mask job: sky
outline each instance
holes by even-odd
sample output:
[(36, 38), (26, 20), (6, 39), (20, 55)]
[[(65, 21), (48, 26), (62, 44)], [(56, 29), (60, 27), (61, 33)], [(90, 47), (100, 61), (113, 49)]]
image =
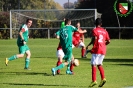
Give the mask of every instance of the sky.
[[(62, 7), (64, 3), (68, 2), (68, 1), (68, 0), (55, 0), (53, 1), (58, 2)], [(74, 3), (74, 2), (78, 0), (69, 0), (69, 3), (70, 2)]]

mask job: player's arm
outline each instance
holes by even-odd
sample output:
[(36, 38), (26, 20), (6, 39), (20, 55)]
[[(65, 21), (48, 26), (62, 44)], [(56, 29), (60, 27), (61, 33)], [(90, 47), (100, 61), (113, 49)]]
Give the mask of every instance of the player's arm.
[(108, 32), (106, 30), (106, 35), (107, 33), (106, 38), (105, 44), (108, 45), (110, 42), (110, 38)]
[(110, 40), (106, 40), (106, 43), (104, 44), (108, 45), (110, 42)]
[(59, 38), (60, 34), (60, 30), (58, 30), (55, 34), (56, 38), (58, 38), (59, 40), (60, 36)]
[(95, 39), (95, 35), (94, 37), (93, 35), (90, 42), (86, 47), (87, 50), (89, 46), (93, 44), (94, 44)]
[(23, 32), (25, 32), (25, 30), (26, 29), (22, 28), (19, 33), (19, 35), (24, 45), (25, 43), (26, 45), (26, 41), (25, 41), (23, 36)]
[(88, 31), (84, 30), (76, 30), (80, 33), (86, 33)]

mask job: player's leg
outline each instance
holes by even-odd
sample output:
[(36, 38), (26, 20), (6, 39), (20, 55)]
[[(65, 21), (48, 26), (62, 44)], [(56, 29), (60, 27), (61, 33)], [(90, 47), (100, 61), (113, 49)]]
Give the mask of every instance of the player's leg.
[(84, 56), (85, 57), (87, 57), (87, 54), (91, 52), (91, 50), (87, 47), (86, 46), (86, 50)]
[[(61, 63), (62, 65), (62, 60), (64, 56), (64, 54), (63, 50), (58, 50), (56, 54), (57, 54), (58, 60), (56, 65), (59, 66)], [(57, 70), (57, 74), (60, 74), (60, 70)]]
[(65, 55), (63, 58), (65, 61), (65, 62), (54, 68), (52, 68), (52, 72), (53, 76), (55, 75), (57, 70), (64, 68), (66, 65), (69, 66), (69, 70), (70, 70), (70, 66), (71, 56), (72, 52), (71, 54), (72, 50), (72, 47), (68, 48), (63, 50), (63, 51)]
[(101, 81), (99, 85), (99, 87), (102, 87), (106, 82), (105, 74), (104, 73), (104, 69), (102, 65), (103, 60), (105, 56), (106, 55), (101, 55), (100, 53), (98, 61), (98, 65), (97, 66), (100, 72), (101, 77)]
[(70, 69), (72, 58), (73, 57), (72, 54), (72, 47), (69, 47), (67, 50), (66, 54), (67, 56), (65, 59), (66, 62), (68, 62), (66, 73), (67, 74), (73, 75), (72, 74), (74, 73), (70, 71)]
[(25, 50), (24, 46), (18, 46), (19, 50), (19, 54), (17, 54), (5, 59), (5, 63), (7, 67), (9, 61), (15, 60), (15, 59), (24, 57)]
[(26, 53), (25, 63), (25, 65), (24, 69), (30, 70), (29, 67), (30, 60), (31, 54), (29, 47), (26, 45), (25, 46), (26, 50), (25, 55)]
[(81, 57), (84, 58), (85, 50), (86, 52), (85, 44), (82, 42), (80, 42), (78, 46), (78, 48), (81, 48)]
[(97, 54), (92, 54), (91, 62), (92, 70), (92, 81), (90, 85), (88, 86), (91, 87), (92, 87), (96, 85), (97, 84), (96, 77), (96, 71), (97, 59)]
[(75, 65), (74, 64), (74, 56), (72, 54), (72, 58), (70, 68), (70, 70), (72, 73)]

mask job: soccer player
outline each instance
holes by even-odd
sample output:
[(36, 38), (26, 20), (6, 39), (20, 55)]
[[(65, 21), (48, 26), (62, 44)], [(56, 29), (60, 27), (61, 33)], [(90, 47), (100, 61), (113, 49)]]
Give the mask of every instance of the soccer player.
[(92, 31), (93, 41), (92, 39), (93, 43), (93, 46), (91, 51), (92, 55), (91, 61), (92, 71), (92, 81), (90, 85), (88, 86), (91, 87), (92, 87), (97, 84), (96, 77), (96, 70), (97, 68), (95, 67), (98, 67), (98, 69), (100, 72), (101, 77), (101, 81), (99, 85), (99, 87), (102, 87), (106, 82), (105, 76), (104, 73), (104, 69), (102, 65), (102, 63), (106, 53), (106, 44), (107, 46), (110, 42), (109, 34), (108, 33), (105, 29), (101, 27), (102, 23), (102, 22), (101, 18), (97, 18), (95, 22), (96, 28), (95, 27)]
[[(73, 49), (74, 47), (81, 48), (82, 48), (81, 51), (81, 57), (84, 58), (85, 50), (86, 52), (84, 41), (84, 34), (77, 31), (73, 33)], [(79, 30), (83, 31), (82, 30), (80, 27), (80, 22), (78, 22), (76, 26), (77, 26), (78, 30)], [(82, 39), (82, 40), (81, 41), (81, 39)]]
[(65, 25), (65, 17), (61, 23), (61, 27), (62, 29)]
[(75, 31), (77, 31), (77, 27), (76, 29), (75, 27), (71, 25), (71, 20), (70, 19), (66, 19), (65, 22), (65, 27), (64, 27), (56, 32), (57, 38), (60, 38), (60, 43), (62, 47), (62, 49), (65, 55), (63, 58), (65, 61), (65, 62), (56, 67), (55, 67), (51, 69), (52, 71), (53, 77), (55, 75), (57, 70), (65, 67), (66, 65), (67, 67), (66, 75), (67, 74), (72, 74), (74, 73), (70, 71), (70, 65), (72, 54), (72, 33)]
[(23, 55), (26, 54), (25, 62), (25, 66), (24, 69), (29, 70), (30, 70), (29, 67), (30, 60), (31, 54), (30, 50), (27, 44), (28, 40), (29, 36), (28, 38), (28, 34), (29, 32), (28, 31), (32, 24), (32, 19), (27, 19), (26, 22), (26, 24), (23, 24), (20, 28), (17, 41), (17, 45), (19, 50), (19, 54), (14, 55), (8, 58), (6, 58), (5, 63), (7, 67), (9, 61), (16, 60), (17, 58), (21, 58), (25, 56)]
[[(77, 23), (77, 28), (79, 28), (78, 30), (80, 30), (73, 33), (75, 35), (74, 38), (76, 39), (75, 42), (72, 43), (75, 43), (75, 46), (74, 45), (72, 45), (73, 46), (73, 48), (76, 46), (77, 47), (79, 46), (79, 47), (82, 47), (85, 46), (83, 42), (80, 42), (80, 35), (81, 35), (86, 32), (86, 30), (85, 31), (80, 29), (80, 23), (79, 22)], [(64, 57), (64, 52), (63, 52), (62, 48), (59, 42), (58, 48), (57, 48), (57, 57), (58, 57), (57, 66), (59, 66), (60, 64), (62, 64), (62, 58)], [(74, 65), (74, 56), (72, 55), (71, 59), (72, 58), (71, 65), (70, 65), (70, 71), (74, 73), (73, 71), (73, 69), (75, 65)], [(60, 70), (57, 70), (57, 74), (60, 74)], [(84, 36), (82, 36), (82, 38), (84, 40)], [(83, 55), (84, 55), (84, 52)], [(77, 34), (77, 36), (76, 35)], [(77, 45), (76, 44), (77, 44)], [(85, 47), (84, 47), (85, 48)]]

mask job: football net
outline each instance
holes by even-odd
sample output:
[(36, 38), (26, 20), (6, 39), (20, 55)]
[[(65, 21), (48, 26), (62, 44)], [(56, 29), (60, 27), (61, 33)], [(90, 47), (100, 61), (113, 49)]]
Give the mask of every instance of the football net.
[(10, 13), (10, 38), (15, 38), (17, 37), (18, 31), (21, 25), (25, 23), (26, 19), (29, 18), (33, 19), (33, 23), (30, 31), (30, 37), (33, 38), (51, 38), (53, 37), (53, 33), (55, 33), (59, 28), (60, 30), (61, 22), (62, 22), (64, 18), (68, 18), (71, 19), (72, 23), (72, 25), (74, 25), (75, 26), (77, 22), (80, 22), (81, 24), (81, 28), (89, 29), (94, 27), (94, 22), (97, 17), (97, 10), (95, 9), (72, 9), (58, 10), (54, 10), (50, 9), (52, 10), (11, 10)]

